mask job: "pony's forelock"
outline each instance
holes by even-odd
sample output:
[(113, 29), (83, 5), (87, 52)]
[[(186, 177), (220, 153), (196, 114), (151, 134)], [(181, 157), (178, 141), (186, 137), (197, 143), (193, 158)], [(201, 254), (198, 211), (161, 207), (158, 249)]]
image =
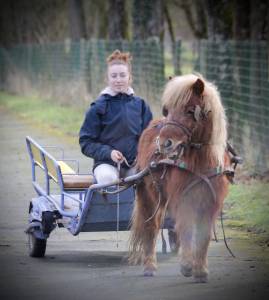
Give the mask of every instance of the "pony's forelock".
[(194, 83), (197, 79), (197, 76), (193, 75), (194, 74), (189, 74), (189, 75), (173, 77), (166, 85), (162, 96), (162, 103), (169, 111), (169, 109), (178, 108), (185, 106), (189, 100), (190, 97), (192, 93), (192, 89), (191, 88)]
[(205, 111), (211, 111), (212, 125), (213, 129), (210, 142), (212, 151), (212, 154), (220, 165), (223, 166), (224, 162), (224, 152), (226, 147), (227, 137), (227, 128), (226, 117), (223, 105), (222, 105), (219, 93), (216, 86), (214, 84), (207, 81), (200, 75), (188, 74), (189, 75), (177, 76), (170, 80), (166, 85), (162, 98), (162, 103), (165, 108), (169, 110), (175, 108), (179, 109), (187, 104), (192, 94), (192, 87), (195, 82), (199, 78), (203, 81), (205, 86), (203, 94), (204, 106)]

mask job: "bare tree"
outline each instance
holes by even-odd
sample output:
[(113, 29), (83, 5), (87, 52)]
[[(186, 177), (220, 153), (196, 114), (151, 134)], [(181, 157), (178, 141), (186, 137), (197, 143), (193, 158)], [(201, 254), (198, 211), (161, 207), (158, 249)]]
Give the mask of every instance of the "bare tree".
[(85, 23), (84, 13), (81, 0), (68, 0), (69, 16), (69, 22), (71, 39), (75, 41), (77, 41), (81, 39), (82, 38), (86, 38), (86, 34)]
[(232, 26), (232, 1), (224, 0), (205, 0), (205, 7), (207, 18), (207, 22), (208, 40), (226, 40), (231, 38)]
[(163, 40), (164, 30), (164, 5), (163, 0), (133, 0), (132, 14), (133, 24), (133, 39), (146, 39), (155, 36), (160, 38), (160, 40)]
[(250, 36), (251, 40), (265, 40), (266, 38), (267, 33), (268, 29), (268, 21), (269, 23), (268, 17), (269, 1), (267, 0), (262, 0), (258, 1), (250, 0), (250, 6), (251, 10), (250, 15), (250, 24), (251, 22)]
[(196, 0), (173, 0), (171, 3), (172, 8), (174, 6), (184, 11), (186, 18), (187, 21), (195, 37), (199, 39), (208, 37), (207, 36), (207, 25), (205, 9), (205, 5), (204, 1)]
[(234, 5), (233, 26), (233, 35), (234, 39), (239, 40), (245, 40), (249, 39), (250, 33), (250, 1), (242, 0), (236, 0), (238, 1), (234, 1)]
[(126, 9), (126, 1), (124, 0), (109, 0), (109, 6), (108, 13), (109, 11), (108, 26), (108, 35), (110, 39), (127, 39), (128, 37), (128, 19)]
[[(18, 29), (17, 22), (18, 24), (18, 18), (15, 17), (15, 11), (14, 2), (12, 1), (5, 2), (7, 1), (3, 2), (0, 2), (0, 45), (6, 47), (8, 47), (15, 43), (19, 43), (21, 42), (21, 38), (20, 34), (17, 29)], [(14, 20), (14, 23), (10, 22), (10, 20)]]

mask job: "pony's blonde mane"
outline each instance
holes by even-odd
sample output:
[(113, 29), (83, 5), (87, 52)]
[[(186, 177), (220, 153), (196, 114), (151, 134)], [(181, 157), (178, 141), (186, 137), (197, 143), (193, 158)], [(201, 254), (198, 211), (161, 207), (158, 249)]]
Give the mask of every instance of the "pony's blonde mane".
[(206, 111), (211, 111), (212, 121), (212, 125), (213, 129), (210, 142), (211, 146), (212, 154), (220, 165), (223, 166), (224, 162), (224, 152), (226, 147), (227, 137), (227, 128), (226, 117), (223, 105), (222, 105), (219, 93), (216, 86), (214, 84), (207, 81), (200, 75), (189, 74), (175, 77), (168, 82), (163, 93), (162, 100), (163, 105), (169, 110), (175, 108), (179, 109), (187, 104), (193, 92), (192, 87), (195, 82), (199, 78), (203, 81), (205, 86), (204, 88), (203, 97)]

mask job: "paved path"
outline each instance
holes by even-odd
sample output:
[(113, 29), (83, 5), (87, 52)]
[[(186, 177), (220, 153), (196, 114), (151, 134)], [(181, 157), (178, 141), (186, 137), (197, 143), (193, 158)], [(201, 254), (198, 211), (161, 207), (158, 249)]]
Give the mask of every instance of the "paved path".
[(53, 136), (31, 125), (0, 108), (0, 147), (1, 151), (0, 172), (0, 264), (1, 268), (0, 279), (0, 299), (96, 299), (119, 299), (189, 299), (230, 299), (269, 299), (269, 268), (268, 249), (264, 250), (247, 239), (234, 239), (230, 241), (230, 245), (238, 257), (234, 259), (230, 257), (222, 242), (218, 243), (212, 243), (209, 252), (210, 280), (208, 284), (193, 284), (191, 279), (185, 278), (180, 275), (176, 256), (158, 254), (159, 266), (159, 271), (155, 278), (145, 278), (141, 276), (141, 266), (128, 266), (123, 258), (126, 254), (128, 233), (120, 233), (120, 247), (116, 248), (115, 233), (84, 233), (75, 238), (66, 231), (58, 229), (53, 233), (48, 242), (46, 258), (42, 259), (35, 259), (28, 257), (27, 250), (26, 237), (23, 231), (27, 223), (27, 210), (29, 201), (35, 194), (31, 185), (30, 170), (30, 163), (27, 155), (25, 143), (25, 136), (29, 134), (42, 144), (57, 145), (63, 146), (68, 157), (79, 157), (84, 172), (88, 169), (90, 162), (82, 156), (75, 140), (71, 143), (63, 138)]

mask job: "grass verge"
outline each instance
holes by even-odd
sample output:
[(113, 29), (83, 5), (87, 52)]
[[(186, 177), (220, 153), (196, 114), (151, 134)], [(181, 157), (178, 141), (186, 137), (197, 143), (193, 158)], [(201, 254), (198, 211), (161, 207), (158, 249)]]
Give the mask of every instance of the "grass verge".
[(0, 91), (0, 105), (6, 108), (20, 116), (40, 126), (54, 129), (59, 131), (70, 136), (77, 136), (84, 117), (84, 110), (73, 107), (62, 106), (50, 100), (45, 100), (35, 97), (30, 97), (14, 95), (8, 94)]
[(236, 185), (231, 186), (229, 194), (225, 201), (224, 210), (226, 219), (225, 224), (231, 227), (249, 232), (251, 234), (255, 234), (259, 241), (265, 243), (269, 246), (269, 183), (256, 181), (252, 181), (250, 184), (246, 184), (240, 183)]

